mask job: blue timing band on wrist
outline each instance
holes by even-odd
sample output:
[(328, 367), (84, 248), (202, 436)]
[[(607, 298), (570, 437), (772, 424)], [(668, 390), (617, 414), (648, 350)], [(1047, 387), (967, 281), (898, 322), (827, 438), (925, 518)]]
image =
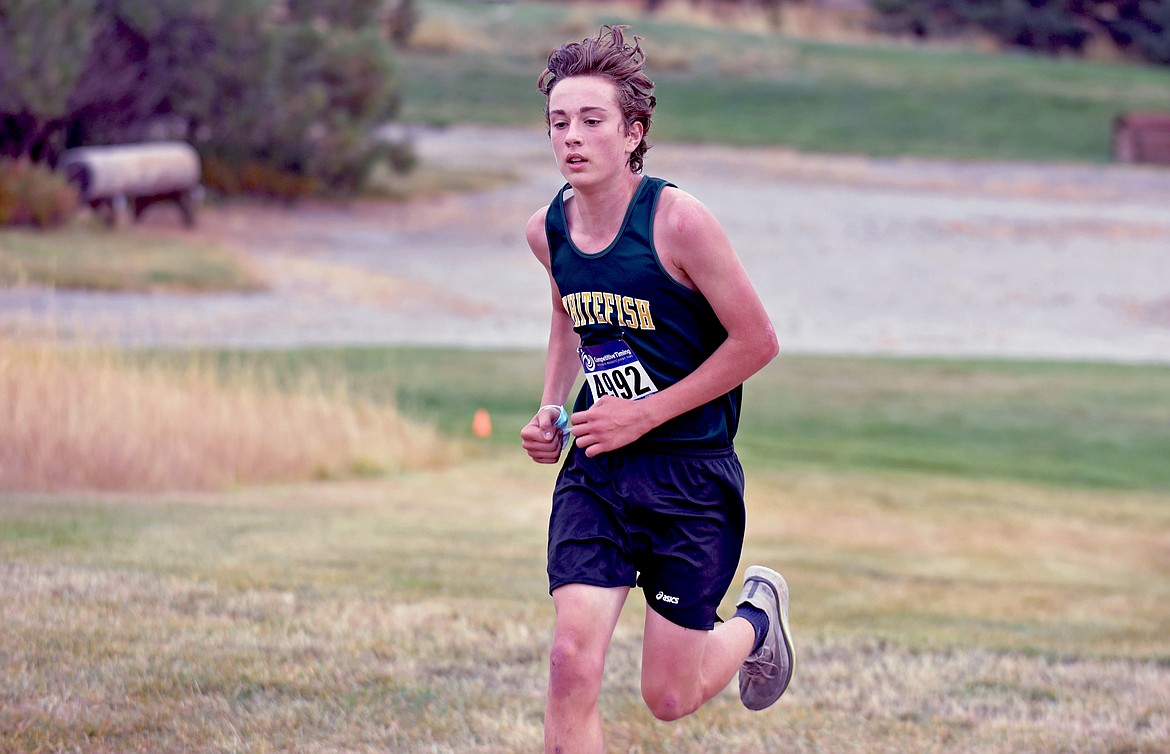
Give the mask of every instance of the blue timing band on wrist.
[(561, 430), (562, 436), (562, 449), (567, 446), (571, 438), (571, 429), (569, 425), (569, 421), (570, 417), (569, 413), (563, 405), (549, 404), (541, 406), (537, 413), (549, 409), (555, 408), (559, 411), (558, 416), (553, 425)]

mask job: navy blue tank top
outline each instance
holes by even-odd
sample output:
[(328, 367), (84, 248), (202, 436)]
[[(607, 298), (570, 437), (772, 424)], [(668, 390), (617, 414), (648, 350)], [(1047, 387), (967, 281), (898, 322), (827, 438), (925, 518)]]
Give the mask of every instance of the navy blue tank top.
[[(728, 334), (704, 296), (678, 282), (664, 270), (655, 249), (652, 231), (655, 211), (662, 189), (670, 184), (659, 178), (643, 177), (634, 195), (616, 239), (605, 249), (596, 253), (583, 253), (571, 240), (565, 215), (565, 194), (572, 189), (567, 183), (550, 204), (545, 221), (553, 276), (583, 348), (622, 340), (639, 359), (658, 390), (662, 390), (689, 375), (725, 341)], [(738, 426), (742, 386), (736, 388), (651, 430), (634, 445), (641, 447), (712, 449), (730, 448)], [(577, 396), (573, 410), (584, 410), (595, 400), (587, 383)]]

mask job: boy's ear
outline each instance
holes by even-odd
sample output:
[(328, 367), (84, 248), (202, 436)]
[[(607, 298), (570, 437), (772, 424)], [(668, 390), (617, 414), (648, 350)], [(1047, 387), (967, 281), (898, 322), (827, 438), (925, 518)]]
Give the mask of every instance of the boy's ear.
[(634, 121), (627, 129), (627, 137), (629, 148), (632, 152), (638, 145), (642, 140), (645, 132), (644, 125), (639, 121)]

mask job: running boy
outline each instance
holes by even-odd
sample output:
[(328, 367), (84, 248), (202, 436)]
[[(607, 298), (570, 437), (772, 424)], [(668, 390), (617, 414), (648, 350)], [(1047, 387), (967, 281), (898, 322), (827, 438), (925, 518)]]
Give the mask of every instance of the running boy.
[[(743, 472), (732, 446), (740, 412), (742, 383), (776, 356), (778, 345), (770, 320), (721, 226), (701, 202), (665, 181), (641, 175), (655, 98), (637, 36), (628, 44), (620, 27), (603, 27), (598, 36), (555, 49), (539, 80), (554, 157), (568, 184), (527, 222), (528, 245), (550, 275), (552, 314), (541, 409), (521, 431), (522, 445), (536, 463), (557, 463), (564, 438), (573, 440), (554, 489), (548, 544), (548, 575), (556, 614), (545, 720), (545, 752), (602, 752), (603, 740), (598, 701), (606, 652), (629, 589), (640, 585), (647, 599), (643, 641), (642, 696), (656, 718), (672, 721), (693, 712), (728, 684), (738, 669), (742, 702), (752, 710), (770, 707), (788, 687), (795, 661), (787, 623), (788, 589), (780, 575), (762, 566), (749, 567), (735, 617), (716, 627), (716, 609), (736, 573), (744, 536)], [(582, 367), (586, 378), (571, 415), (572, 437), (565, 433), (563, 404)]]

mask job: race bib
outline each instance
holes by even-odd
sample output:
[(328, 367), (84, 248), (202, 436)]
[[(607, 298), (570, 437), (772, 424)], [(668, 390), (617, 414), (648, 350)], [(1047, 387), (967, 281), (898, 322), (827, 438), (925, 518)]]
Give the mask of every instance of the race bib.
[(578, 349), (587, 383), (595, 402), (604, 394), (630, 400), (636, 400), (659, 391), (636, 355), (622, 339), (592, 346), (583, 346)]

